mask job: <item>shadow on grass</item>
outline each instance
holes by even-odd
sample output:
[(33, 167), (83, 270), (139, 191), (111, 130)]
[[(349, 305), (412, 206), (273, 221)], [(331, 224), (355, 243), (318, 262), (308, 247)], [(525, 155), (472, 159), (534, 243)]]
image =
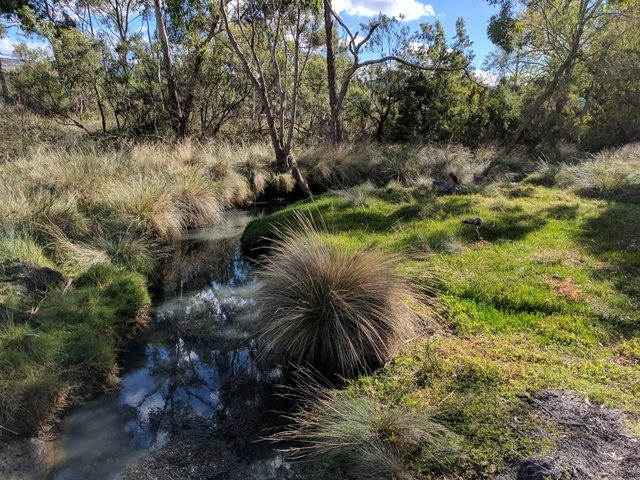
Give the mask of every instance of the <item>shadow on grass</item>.
[(609, 279), (617, 291), (628, 297), (631, 315), (604, 315), (607, 323), (623, 335), (627, 336), (640, 334), (640, 315), (637, 304), (640, 297), (640, 205), (620, 202), (611, 202), (599, 216), (586, 220), (577, 234), (577, 240), (604, 265), (594, 274), (598, 277)]
[(585, 198), (600, 199), (606, 199), (623, 203), (630, 204), (640, 205), (640, 184), (628, 184), (620, 187), (614, 191), (608, 193), (594, 185), (588, 185), (576, 190), (576, 194)]
[(492, 219), (485, 220), (485, 227), (480, 229), (480, 233), (487, 241), (507, 240), (514, 241), (522, 239), (528, 234), (544, 228), (547, 223), (547, 219), (540, 216), (530, 214), (518, 211), (507, 211), (495, 214)]
[(579, 204), (573, 205), (559, 205), (551, 207), (546, 208), (544, 211), (548, 218), (556, 219), (561, 220), (574, 220), (577, 218), (579, 210)]

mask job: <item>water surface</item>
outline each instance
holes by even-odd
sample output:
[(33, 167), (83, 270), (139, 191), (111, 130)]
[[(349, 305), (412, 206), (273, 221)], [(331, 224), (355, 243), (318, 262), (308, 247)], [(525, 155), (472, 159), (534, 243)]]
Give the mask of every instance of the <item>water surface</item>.
[(57, 480), (121, 479), (130, 465), (176, 441), (224, 443), (255, 478), (283, 478), (276, 473), (287, 462), (268, 445), (248, 443), (259, 435), (252, 430), (271, 407), (273, 384), (279, 380), (279, 370), (259, 370), (253, 360), (252, 346), (246, 335), (246, 323), (251, 317), (254, 304), (252, 296), (257, 281), (239, 250), (239, 238), (245, 225), (254, 217), (246, 211), (229, 212), (221, 226), (190, 232), (178, 241), (164, 268), (163, 297), (153, 308), (151, 326), (136, 339), (125, 356), (121, 388), (117, 392), (90, 402), (72, 413), (63, 423), (63, 432), (56, 444), (56, 468), (53, 478)]

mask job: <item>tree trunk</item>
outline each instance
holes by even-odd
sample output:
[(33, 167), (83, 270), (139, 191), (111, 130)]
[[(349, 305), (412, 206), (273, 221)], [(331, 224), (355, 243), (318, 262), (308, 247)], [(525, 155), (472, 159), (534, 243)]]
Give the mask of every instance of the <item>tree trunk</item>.
[(279, 171), (283, 173), (291, 172), (297, 184), (306, 196), (312, 197), (312, 193), (298, 166), (298, 165), (287, 147), (283, 148), (276, 148), (276, 164)]
[(530, 126), (533, 120), (546, 100), (554, 93), (563, 75), (572, 65), (577, 53), (577, 48), (574, 52), (573, 48), (569, 55), (557, 70), (552, 81), (543, 92), (536, 100), (519, 127), (515, 133), (512, 139), (506, 147), (507, 154), (513, 150), (524, 133)]
[(335, 147), (341, 143), (342, 139), (342, 134), (338, 118), (339, 110), (337, 107), (338, 101), (338, 95), (336, 89), (336, 79), (335, 56), (333, 41), (334, 26), (331, 2), (331, 0), (324, 0), (324, 15), (326, 39), (326, 56), (327, 66), (328, 88), (329, 103), (330, 109), (330, 116), (328, 125), (330, 142)]
[(177, 86), (175, 72), (173, 66), (166, 27), (162, 15), (161, 0), (154, 0), (157, 35), (160, 41), (169, 93), (169, 108), (172, 121), (172, 127), (175, 132), (179, 132), (181, 119), (183, 117), (180, 98)]
[(2, 67), (2, 64), (0, 59), (0, 80), (1, 96), (3, 100), (8, 104), (10, 100), (8, 88)]
[(571, 34), (571, 41), (567, 56), (558, 68), (551, 82), (540, 96), (536, 100), (519, 127), (515, 133), (513, 138), (506, 147), (507, 154), (513, 149), (524, 133), (530, 126), (533, 120), (546, 100), (548, 100), (557, 88), (562, 78), (567, 72), (571, 72), (580, 51), (582, 38), (586, 26), (594, 17), (604, 0), (598, 0), (590, 5), (588, 0), (582, 0), (580, 3), (577, 23), (575, 29)]

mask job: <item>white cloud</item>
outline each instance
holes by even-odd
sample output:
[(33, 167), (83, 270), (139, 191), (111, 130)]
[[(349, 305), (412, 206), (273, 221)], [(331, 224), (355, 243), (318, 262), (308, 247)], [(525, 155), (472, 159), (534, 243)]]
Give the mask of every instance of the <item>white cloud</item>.
[(498, 76), (494, 73), (488, 70), (474, 70), (473, 73), (477, 80), (481, 83), (487, 86), (492, 87), (496, 86), (498, 82)]
[(12, 39), (4, 37), (6, 38), (0, 38), (0, 54), (6, 56), (11, 56), (13, 53), (13, 51), (18, 42)]
[(415, 20), (427, 16), (435, 16), (434, 8), (429, 4), (422, 3), (417, 0), (334, 0), (332, 4), (333, 8), (338, 14), (343, 13), (354, 16), (361, 17), (371, 17), (375, 16), (379, 13), (397, 17), (402, 13), (407, 21)]

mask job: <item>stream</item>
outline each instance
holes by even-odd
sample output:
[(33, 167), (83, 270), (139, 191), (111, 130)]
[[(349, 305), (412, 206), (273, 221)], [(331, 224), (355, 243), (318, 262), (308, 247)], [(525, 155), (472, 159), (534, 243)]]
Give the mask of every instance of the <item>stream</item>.
[(119, 391), (92, 401), (74, 411), (63, 421), (62, 432), (54, 446), (54, 480), (70, 480), (190, 478), (299, 479), (295, 468), (268, 442), (256, 442), (265, 430), (277, 425), (279, 416), (275, 413), (283, 401), (272, 393), (281, 376), (280, 370), (259, 368), (253, 360), (252, 346), (247, 337), (246, 326), (254, 307), (252, 295), (258, 281), (251, 273), (251, 267), (240, 252), (239, 239), (246, 224), (256, 216), (254, 212), (235, 210), (228, 213), (220, 226), (188, 232), (176, 243), (175, 250), (165, 263), (163, 274), (164, 295), (155, 302), (149, 328), (135, 339), (124, 356), (121, 387)]

